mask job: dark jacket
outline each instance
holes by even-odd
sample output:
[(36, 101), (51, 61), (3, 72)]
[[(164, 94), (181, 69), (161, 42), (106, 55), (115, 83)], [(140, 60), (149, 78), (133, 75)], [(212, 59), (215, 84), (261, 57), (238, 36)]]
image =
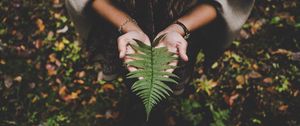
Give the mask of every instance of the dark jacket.
[[(227, 48), (231, 43), (248, 17), (254, 4), (254, 0), (132, 0), (136, 4), (129, 3), (130, 0), (111, 0), (114, 5), (126, 12), (137, 21), (142, 30), (148, 35), (150, 39), (153, 39), (157, 33), (164, 29), (174, 21), (198, 4), (206, 3), (211, 4), (218, 10), (218, 15), (217, 19), (206, 26), (199, 29), (193, 32), (189, 41), (189, 46), (194, 48), (188, 49), (190, 59), (194, 59), (197, 52), (201, 49), (209, 56), (215, 56), (214, 52), (220, 52)], [(121, 36), (117, 31), (117, 29), (108, 22), (104, 20), (92, 10), (89, 4), (89, 0), (66, 0), (66, 6), (70, 15), (81, 38), (84, 46), (94, 54), (99, 54), (100, 59), (107, 64), (113, 64), (118, 62), (118, 54), (116, 42), (118, 36)]]

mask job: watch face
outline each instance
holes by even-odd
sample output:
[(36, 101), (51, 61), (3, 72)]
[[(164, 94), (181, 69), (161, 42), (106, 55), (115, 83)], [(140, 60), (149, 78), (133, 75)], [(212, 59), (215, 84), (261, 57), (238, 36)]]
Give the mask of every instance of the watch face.
[(189, 33), (185, 35), (184, 38), (184, 39), (188, 39), (190, 35)]

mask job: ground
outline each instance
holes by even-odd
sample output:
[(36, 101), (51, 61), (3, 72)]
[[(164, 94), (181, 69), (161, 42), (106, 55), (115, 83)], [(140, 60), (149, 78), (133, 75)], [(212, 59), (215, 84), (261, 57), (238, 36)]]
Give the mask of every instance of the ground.
[[(72, 23), (66, 13), (62, 0), (37, 1), (25, 0), (1, 0), (0, 5), (0, 125), (47, 125), (51, 126), (66, 125), (91, 125), (114, 126), (126, 117), (125, 106), (128, 105), (129, 91), (123, 83), (125, 77), (121, 77), (111, 82), (107, 82), (98, 79), (101, 66), (93, 64), (87, 61), (86, 54), (77, 43), (77, 37)], [(300, 126), (300, 120), (300, 24), (300, 2), (296, 0), (261, 0), (256, 2), (255, 7), (249, 19), (241, 31), (241, 37), (235, 40), (229, 49), (209, 68), (207, 73), (203, 72), (202, 60), (204, 56), (200, 52), (195, 72), (196, 76), (183, 96), (173, 96), (160, 105), (165, 107), (163, 113), (165, 126), (196, 126), (200, 125), (223, 126), (233, 125), (240, 126)]]

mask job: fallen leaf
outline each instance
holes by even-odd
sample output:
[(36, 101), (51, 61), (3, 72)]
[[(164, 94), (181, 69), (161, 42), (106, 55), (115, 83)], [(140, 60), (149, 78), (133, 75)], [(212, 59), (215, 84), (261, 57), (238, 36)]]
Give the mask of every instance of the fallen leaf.
[(48, 96), (48, 94), (46, 93), (41, 92), (41, 96), (44, 98), (47, 98)]
[(36, 85), (33, 81), (32, 83), (29, 83), (29, 87), (32, 89), (33, 89), (37, 86)]
[(11, 76), (4, 75), (4, 83), (6, 88), (10, 88), (13, 84), (13, 80)]
[(77, 83), (83, 85), (85, 82), (82, 80), (74, 80), (74, 83)]
[(87, 103), (92, 104), (96, 103), (96, 97), (94, 96), (92, 96), (89, 101), (89, 102)]
[(239, 85), (241, 85), (245, 84), (245, 76), (241, 75), (239, 75), (236, 77), (236, 81), (237, 81)]
[(67, 87), (66, 86), (62, 86), (59, 90), (59, 95), (61, 96), (65, 96), (67, 91)]
[(282, 105), (277, 109), (281, 111), (286, 111), (287, 110), (289, 106), (287, 105)]
[(291, 57), (291, 60), (296, 61), (300, 61), (300, 52), (296, 52), (298, 53), (292, 53), (290, 57)]
[(69, 29), (68, 26), (65, 26), (61, 29), (59, 29), (55, 32), (59, 34), (62, 33), (66, 33), (68, 30)]
[(255, 79), (263, 77), (262, 76), (260, 73), (253, 71), (248, 74), (249, 77)]
[(5, 60), (1, 59), (0, 60), (0, 64), (5, 65), (6, 64)]
[(257, 64), (253, 64), (252, 67), (254, 70), (258, 70), (259, 68)]
[(43, 42), (41, 40), (37, 40), (33, 42), (33, 43), (37, 49), (41, 48), (43, 46)]
[(62, 42), (57, 42), (56, 41), (55, 46), (58, 51), (62, 51), (65, 47), (65, 44)]
[(231, 107), (233, 106), (231, 105), (233, 105), (235, 100), (239, 97), (239, 94), (235, 93), (237, 94), (232, 94), (231, 96), (225, 95), (224, 98), (226, 103)]
[(22, 77), (20, 76), (18, 76), (14, 78), (14, 81), (19, 82), (23, 81), (22, 80)]
[(266, 83), (270, 84), (273, 83), (273, 79), (269, 77), (266, 78), (262, 81), (265, 83)]
[(115, 90), (115, 86), (114, 88), (113, 84), (107, 83), (103, 85), (102, 88), (104, 91), (114, 91)]
[(50, 64), (47, 64), (46, 66), (47, 72), (49, 76), (52, 76), (57, 74), (57, 71), (56, 71), (54, 66)]
[(101, 118), (105, 118), (105, 115), (101, 114), (97, 114), (96, 113), (95, 118), (99, 118), (97, 119)]
[(57, 54), (53, 53), (49, 55), (49, 61), (53, 63), (56, 62), (57, 58), (56, 59), (56, 55)]
[(85, 71), (79, 71), (81, 72), (77, 72), (77, 77), (81, 78), (85, 77), (85, 73), (86, 75)]
[(59, 4), (60, 2), (60, 0), (52, 0), (52, 3), (55, 4)]
[(274, 55), (275, 54), (287, 55), (292, 53), (292, 52), (285, 49), (279, 49), (270, 53)]
[(36, 24), (40, 32), (43, 32), (45, 30), (45, 26), (43, 20), (41, 19), (37, 19), (36, 22)]

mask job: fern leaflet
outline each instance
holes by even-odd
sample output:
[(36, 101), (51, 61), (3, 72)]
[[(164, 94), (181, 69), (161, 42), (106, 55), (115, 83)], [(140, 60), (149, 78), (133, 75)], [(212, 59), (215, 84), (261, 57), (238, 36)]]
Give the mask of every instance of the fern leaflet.
[(127, 78), (139, 78), (139, 80), (135, 82), (131, 88), (131, 90), (139, 96), (142, 100), (145, 107), (146, 112), (147, 116), (147, 121), (151, 111), (153, 107), (168, 96), (170, 96), (170, 93), (173, 93), (172, 89), (164, 82), (169, 82), (177, 84), (175, 80), (168, 77), (173, 77), (177, 78), (177, 75), (165, 71), (168, 69), (173, 69), (176, 67), (168, 65), (170, 62), (178, 58), (174, 57), (175, 54), (168, 51), (167, 47), (154, 48), (160, 40), (164, 38), (164, 35), (162, 35), (153, 42), (151, 46), (149, 46), (138, 40), (134, 40), (138, 45), (132, 44), (131, 43), (131, 47), (138, 53), (129, 55), (129, 56), (137, 60), (131, 61), (126, 63), (139, 69), (138, 70), (131, 72), (127, 74)]

